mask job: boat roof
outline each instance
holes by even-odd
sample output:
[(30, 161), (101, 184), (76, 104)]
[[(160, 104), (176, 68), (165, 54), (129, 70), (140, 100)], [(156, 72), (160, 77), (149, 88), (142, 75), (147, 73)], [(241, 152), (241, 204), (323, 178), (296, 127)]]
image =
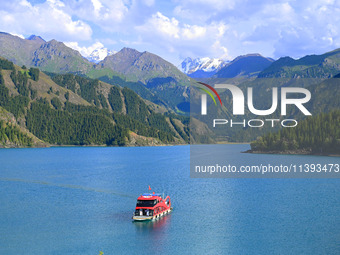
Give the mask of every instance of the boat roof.
[(147, 200), (151, 200), (156, 199), (161, 197), (161, 194), (159, 193), (146, 193), (142, 194), (139, 198), (138, 196), (138, 199)]
[(159, 193), (145, 193), (141, 196), (161, 196), (161, 194)]

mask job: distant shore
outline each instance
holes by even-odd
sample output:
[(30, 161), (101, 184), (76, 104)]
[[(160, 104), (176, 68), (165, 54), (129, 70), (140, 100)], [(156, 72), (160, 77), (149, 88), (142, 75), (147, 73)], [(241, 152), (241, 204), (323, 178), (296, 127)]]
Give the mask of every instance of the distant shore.
[(273, 154), (290, 155), (307, 155), (322, 156), (339, 157), (340, 157), (340, 154), (324, 153), (317, 153), (307, 150), (303, 150), (285, 151), (260, 151), (248, 150), (241, 153), (265, 154)]

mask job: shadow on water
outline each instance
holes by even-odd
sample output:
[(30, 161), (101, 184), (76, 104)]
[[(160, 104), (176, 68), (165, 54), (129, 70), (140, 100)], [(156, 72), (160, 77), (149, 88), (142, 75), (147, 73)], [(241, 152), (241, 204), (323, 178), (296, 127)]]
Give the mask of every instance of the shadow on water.
[(139, 240), (144, 245), (150, 249), (151, 254), (163, 254), (166, 252), (165, 248), (168, 244), (172, 218), (170, 213), (159, 219), (152, 221), (143, 222), (139, 222), (133, 221), (132, 224), (134, 225), (135, 233), (135, 240)]

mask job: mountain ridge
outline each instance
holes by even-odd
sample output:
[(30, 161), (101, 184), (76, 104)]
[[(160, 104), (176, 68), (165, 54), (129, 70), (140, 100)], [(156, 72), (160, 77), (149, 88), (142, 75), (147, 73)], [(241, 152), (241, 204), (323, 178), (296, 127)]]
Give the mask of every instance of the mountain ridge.
[(36, 41), (42, 43), (46, 42), (42, 37), (34, 35), (32, 35), (27, 38), (25, 39), (32, 41)]
[(53, 39), (47, 42), (39, 36), (33, 35), (28, 38), (30, 39), (23, 39), (17, 36), (2, 32), (0, 35), (0, 56), (5, 58), (20, 66), (24, 65), (30, 67), (38, 67), (44, 71), (55, 72), (60, 72), (64, 73), (69, 72), (86, 72), (92, 67), (92, 63), (83, 57), (79, 52), (68, 47), (63, 43)]
[(318, 55), (307, 55), (296, 60), (290, 57), (283, 57), (274, 62), (273, 64), (264, 70), (259, 74), (259, 78), (279, 77), (282, 78), (291, 78), (295, 76), (299, 76), (302, 78), (330, 78), (340, 72), (340, 48)]
[(263, 70), (272, 64), (274, 60), (264, 57), (257, 53), (250, 54), (239, 56), (227, 64), (216, 73), (212, 78), (233, 78), (238, 76), (242, 76), (251, 77), (256, 76)]
[[(74, 73), (90, 77), (90, 78), (103, 80), (117, 86), (117, 80), (119, 80), (120, 86), (129, 87), (141, 95), (149, 95), (148, 99), (156, 103), (160, 100), (168, 103), (162, 104), (175, 112), (181, 112), (178, 106), (180, 103), (189, 102), (185, 96), (190, 85), (193, 81), (189, 77), (182, 73), (173, 65), (169, 62), (154, 54), (147, 52), (140, 52), (134, 49), (124, 48), (120, 51), (112, 55), (108, 56), (97, 64), (91, 62), (83, 57), (79, 52), (68, 47), (64, 43), (53, 40), (42, 43), (38, 40), (29, 40), (20, 38), (3, 32), (0, 36), (0, 55), (12, 61), (20, 66), (24, 65), (30, 67), (30, 66), (37, 67), (43, 71), (58, 73)], [(13, 41), (15, 45), (19, 47), (13, 47)], [(33, 36), (32, 38), (38, 39)]]
[[(152, 53), (146, 51), (142, 52), (127, 47), (95, 64), (82, 57), (80, 53), (55, 40), (43, 42), (36, 36), (32, 36), (30, 40), (24, 39), (5, 33), (0, 33), (0, 55), (8, 56), (10, 60), (14, 59), (21, 65), (34, 66), (46, 71), (60, 73), (73, 73), (104, 81), (111, 84), (130, 88), (150, 101), (165, 107), (169, 110), (183, 114), (189, 114), (189, 88), (195, 81), (181, 72), (171, 63)], [(288, 57), (273, 61), (272, 59), (263, 57), (259, 54), (250, 54), (237, 57), (218, 71), (211, 79), (212, 84), (222, 78), (228, 79), (239, 84), (260, 77), (315, 77), (328, 78), (340, 73), (340, 65), (339, 61), (340, 49), (318, 55), (309, 55), (297, 60)]]
[(172, 77), (178, 80), (184, 81), (185, 84), (188, 78), (177, 69), (173, 64), (154, 54), (146, 51), (140, 52), (135, 49), (125, 47), (121, 49), (121, 50), (114, 54), (107, 57), (102, 61), (97, 64), (102, 68), (110, 68), (116, 72), (121, 73), (127, 77), (128, 81), (140, 81), (144, 83), (153, 78), (158, 77), (164, 78), (168, 77)]

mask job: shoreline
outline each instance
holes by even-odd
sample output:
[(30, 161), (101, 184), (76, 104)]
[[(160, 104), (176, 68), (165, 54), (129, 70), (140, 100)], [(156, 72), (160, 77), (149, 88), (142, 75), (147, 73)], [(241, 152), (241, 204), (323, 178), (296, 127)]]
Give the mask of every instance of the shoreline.
[(57, 145), (49, 144), (51, 145), (41, 146), (29, 146), (31, 147), (23, 146), (9, 146), (7, 147), (0, 145), (0, 149), (28, 149), (33, 148), (31, 149), (38, 148), (44, 148), (63, 147), (109, 147), (116, 147), (120, 148), (129, 147), (155, 147), (174, 146), (180, 146), (191, 145), (189, 144), (159, 144), (141, 145), (131, 145), (117, 146), (99, 145)]
[(322, 153), (313, 153), (309, 151), (302, 150), (298, 151), (257, 151), (247, 150), (240, 153), (260, 154), (269, 154), (286, 155), (302, 155), (319, 156), (337, 157), (340, 157), (340, 154)]

